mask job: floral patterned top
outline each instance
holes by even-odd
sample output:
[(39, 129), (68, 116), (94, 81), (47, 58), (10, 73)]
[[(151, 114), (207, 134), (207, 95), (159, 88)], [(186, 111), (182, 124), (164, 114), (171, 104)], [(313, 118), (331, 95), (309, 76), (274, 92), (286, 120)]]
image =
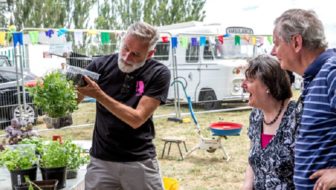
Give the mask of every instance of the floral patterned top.
[(270, 190), (288, 190), (295, 189), (293, 181), (294, 165), (294, 145), (296, 132), (295, 115), (295, 110), (296, 104), (294, 101), (290, 101), (282, 119), (279, 127), (276, 133), (270, 141), (268, 145), (263, 149), (261, 145), (261, 137), (263, 121), (263, 114), (261, 110), (257, 109), (253, 109), (250, 115), (250, 125), (248, 131), (248, 135), (251, 141), (251, 147), (249, 155), (249, 163), (253, 170), (254, 174), (254, 189), (259, 190), (269, 189)]

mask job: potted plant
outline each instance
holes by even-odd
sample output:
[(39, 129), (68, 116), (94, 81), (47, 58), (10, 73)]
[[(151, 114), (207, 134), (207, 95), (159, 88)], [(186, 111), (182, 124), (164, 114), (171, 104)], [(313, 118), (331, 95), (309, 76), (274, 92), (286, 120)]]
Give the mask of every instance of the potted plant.
[(66, 168), (68, 161), (68, 154), (66, 149), (65, 146), (58, 141), (51, 141), (43, 145), (40, 157), (40, 168), (43, 180), (53, 179), (57, 179), (58, 183), (57, 188), (60, 189), (65, 187), (66, 183)]
[(48, 128), (58, 128), (72, 124), (72, 120), (71, 113), (78, 108), (77, 105), (76, 95), (75, 88), (71, 80), (67, 80), (65, 75), (59, 71), (54, 71), (44, 76), (43, 80), (38, 80), (36, 85), (34, 87), (30, 87), (29, 90), (30, 93), (33, 97), (33, 102), (37, 107), (42, 109), (46, 113), (47, 117), (44, 118), (44, 122), (45, 122)]
[(87, 164), (89, 160), (89, 156), (85, 151), (85, 150), (70, 140), (66, 140), (64, 143), (68, 156), (67, 171), (67, 179), (77, 178), (77, 172), (81, 165)]
[(5, 148), (5, 150), (0, 153), (0, 165), (4, 166), (9, 170), (11, 178), (12, 186), (13, 190), (15, 185), (19, 185), (25, 182), (25, 177), (23, 176), (28, 176), (30, 180), (36, 180), (37, 168), (37, 157), (35, 153), (35, 146), (30, 144), (26, 144), (22, 145), (12, 145)]
[(37, 136), (32, 136), (34, 137), (25, 138), (18, 142), (20, 143), (17, 144), (31, 144), (35, 145), (36, 154), (38, 154), (38, 155), (42, 152), (43, 144), (44, 142), (42, 138)]
[[(18, 118), (13, 118), (11, 121), (11, 125), (5, 128), (6, 136), (7, 139), (8, 137), (8, 144), (12, 145), (13, 144), (17, 144), (24, 139), (38, 136), (37, 131), (32, 129), (34, 128), (33, 127), (31, 123), (26, 123), (25, 121), (17, 119)], [(30, 143), (24, 143), (27, 144), (32, 144)]]

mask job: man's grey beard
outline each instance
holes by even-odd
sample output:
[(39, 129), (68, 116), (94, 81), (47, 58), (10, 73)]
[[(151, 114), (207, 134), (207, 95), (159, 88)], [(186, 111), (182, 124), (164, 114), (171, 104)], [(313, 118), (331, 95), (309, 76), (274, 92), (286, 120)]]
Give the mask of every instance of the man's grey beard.
[(138, 63), (128, 62), (129, 63), (132, 65), (126, 65), (124, 59), (122, 58), (121, 51), (119, 52), (118, 61), (118, 66), (121, 71), (125, 73), (130, 73), (138, 69), (144, 65), (146, 61), (146, 59), (142, 62)]

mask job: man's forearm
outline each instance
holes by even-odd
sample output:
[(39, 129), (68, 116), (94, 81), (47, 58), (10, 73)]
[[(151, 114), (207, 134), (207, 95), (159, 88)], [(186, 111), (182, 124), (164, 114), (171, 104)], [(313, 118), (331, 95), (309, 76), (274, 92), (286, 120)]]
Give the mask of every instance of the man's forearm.
[(152, 115), (155, 110), (159, 105), (159, 101), (152, 98), (146, 97), (142, 97), (136, 109), (133, 108), (117, 101), (103, 92), (101, 92), (99, 96), (96, 97), (96, 100), (101, 104), (114, 115), (124, 122), (128, 124), (130, 126), (135, 129), (139, 127)]

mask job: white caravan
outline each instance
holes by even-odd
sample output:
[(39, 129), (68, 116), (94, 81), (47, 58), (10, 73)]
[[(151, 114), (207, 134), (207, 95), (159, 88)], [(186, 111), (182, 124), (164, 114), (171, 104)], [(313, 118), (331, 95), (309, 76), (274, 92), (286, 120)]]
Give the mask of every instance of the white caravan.
[[(189, 22), (166, 26), (159, 28), (161, 35), (161, 40), (156, 47), (156, 51), (154, 58), (168, 66), (171, 71), (172, 77), (171, 84), (177, 79), (186, 85), (185, 91), (193, 103), (200, 103), (206, 109), (214, 109), (219, 108), (222, 102), (245, 102), (248, 98), (248, 94), (243, 92), (241, 85), (244, 75), (244, 67), (247, 63), (247, 59), (253, 57), (257, 52), (256, 46), (249, 42), (248, 37), (240, 39), (240, 44), (235, 44), (235, 34), (242, 36), (246, 34), (246, 36), (253, 35), (253, 29), (245, 27), (233, 27), (223, 28), (218, 24), (206, 24), (199, 22)], [(171, 85), (168, 96), (170, 100), (186, 101), (182, 86), (174, 83), (177, 86)], [(165, 36), (172, 37), (177, 37), (178, 41), (176, 48), (172, 48), (171, 40), (163, 40)], [(222, 42), (218, 36), (222, 36), (226, 34)], [(203, 42), (199, 42), (202, 35)], [(197, 40), (197, 45), (195, 45), (195, 37)]]

